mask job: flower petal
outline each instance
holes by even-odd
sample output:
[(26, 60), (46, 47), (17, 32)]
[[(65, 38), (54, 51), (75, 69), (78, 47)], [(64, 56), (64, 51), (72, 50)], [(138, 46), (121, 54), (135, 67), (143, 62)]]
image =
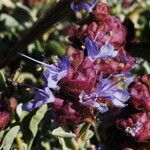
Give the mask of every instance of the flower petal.
[(113, 99), (112, 101), (113, 105), (119, 108), (123, 108), (124, 107), (128, 105), (126, 104), (125, 104), (120, 101), (116, 99)]
[(43, 105), (49, 103), (54, 102), (54, 98), (55, 99), (52, 93), (49, 88), (50, 87), (46, 87), (43, 91), (43, 89), (35, 89), (35, 96), (34, 101), (27, 102), (26, 104), (23, 104), (22, 109), (27, 111), (31, 111), (42, 106)]
[(69, 58), (68, 57), (64, 57), (60, 60), (61, 59), (57, 58), (57, 64), (55, 65), (51, 65), (45, 70), (44, 75), (45, 78), (47, 83), (47, 86), (50, 86), (48, 87), (55, 90), (59, 90), (60, 89), (58, 85), (57, 84), (59, 81), (67, 75), (69, 66), (70, 66)]
[(91, 12), (93, 8), (94, 8), (98, 1), (99, 0), (93, 0), (92, 3), (86, 3), (84, 2), (76, 3), (74, 0), (71, 4), (71, 9), (75, 11), (80, 11), (81, 9), (88, 10), (86, 11)]
[(88, 38), (86, 38), (84, 42), (84, 44), (86, 48), (88, 55), (89, 58), (94, 59), (96, 58), (93, 58), (99, 54), (99, 48), (97, 44), (93, 41)]
[(91, 5), (90, 7), (89, 3), (83, 3), (85, 2), (78, 3), (72, 2), (71, 7), (72, 10), (77, 11), (81, 11), (79, 10), (84, 9), (90, 12), (91, 12)]
[(129, 93), (127, 91), (118, 89), (118, 90), (115, 91), (113, 95), (115, 100), (116, 99), (117, 99), (123, 102), (126, 102), (130, 97)]
[(114, 48), (111, 44), (107, 43), (101, 47), (99, 56), (102, 58), (109, 58), (116, 57), (118, 53), (118, 51), (114, 51)]

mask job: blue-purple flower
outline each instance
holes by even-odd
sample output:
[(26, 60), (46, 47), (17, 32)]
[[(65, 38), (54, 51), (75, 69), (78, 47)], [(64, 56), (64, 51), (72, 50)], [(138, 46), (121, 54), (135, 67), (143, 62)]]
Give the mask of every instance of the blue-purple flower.
[(59, 90), (59, 86), (57, 84), (59, 81), (67, 75), (69, 66), (70, 66), (70, 63), (68, 57), (64, 56), (66, 57), (64, 57), (61, 59), (57, 58), (57, 64), (53, 65), (49, 65), (49, 68), (48, 66), (44, 73), (44, 77), (45, 77), (47, 82), (47, 86), (52, 89)]
[(97, 88), (97, 92), (99, 97), (103, 97), (108, 99), (111, 100), (114, 106), (121, 108), (126, 106), (125, 102), (130, 98), (130, 96), (129, 92), (128, 92), (125, 90), (120, 89), (116, 87), (116, 83), (112, 83), (108, 78), (103, 79), (101, 75), (99, 77), (99, 84)]
[(52, 89), (59, 90), (59, 86), (57, 84), (59, 81), (67, 75), (69, 66), (70, 66), (69, 58), (66, 56), (61, 59), (60, 60), (57, 56), (56, 59), (57, 60), (56, 64), (50, 64), (52, 65), (39, 61), (34, 59), (30, 57), (23, 54), (19, 54), (24, 57), (25, 57), (42, 65), (46, 67), (46, 69), (44, 73), (44, 77), (45, 77), (47, 86)]
[(80, 93), (82, 94), (79, 95), (79, 100), (80, 98), (79, 102), (84, 105), (86, 106), (90, 106), (96, 109), (101, 113), (103, 114), (104, 113), (108, 111), (108, 107), (107, 104), (103, 103), (99, 103), (97, 102), (98, 96), (99, 95), (95, 92), (92, 93), (88, 95), (88, 93), (87, 95), (84, 91)]
[(100, 144), (99, 146), (98, 144), (97, 150), (106, 150), (107, 148), (105, 144)]
[(92, 12), (92, 10), (95, 6), (99, 0), (93, 0), (92, 3), (88, 3), (84, 2), (76, 3), (74, 0), (71, 4), (71, 6), (72, 10), (76, 11), (80, 11), (82, 9), (89, 11), (87, 12)]
[(119, 51), (115, 51), (113, 46), (110, 44), (109, 45), (109, 40), (107, 40), (106, 44), (104, 44), (100, 49), (99, 47), (96, 42), (95, 42), (91, 40), (87, 37), (84, 42), (85, 47), (87, 51), (88, 57), (90, 60), (94, 61), (98, 58), (111, 58), (117, 56), (118, 52)]
[(104, 113), (108, 111), (108, 107), (106, 103), (103, 103), (99, 102), (99, 99), (103, 98), (111, 101), (114, 106), (120, 108), (127, 106), (125, 103), (130, 97), (130, 94), (125, 90), (120, 89), (115, 85), (118, 83), (112, 83), (108, 78), (104, 79), (103, 80), (102, 75), (100, 75), (99, 78), (99, 83), (97, 89), (93, 92), (89, 94), (88, 94), (83, 91), (80, 93), (79, 98), (79, 102), (84, 105), (86, 106), (90, 106), (96, 109), (101, 113)]
[(50, 90), (49, 87), (45, 87), (44, 89), (40, 89), (36, 88), (33, 90), (35, 90), (35, 94), (34, 101), (26, 102), (28, 103), (23, 104), (22, 109), (26, 111), (31, 111), (37, 108), (39, 108), (43, 105), (49, 103), (54, 102), (55, 99), (53, 94)]

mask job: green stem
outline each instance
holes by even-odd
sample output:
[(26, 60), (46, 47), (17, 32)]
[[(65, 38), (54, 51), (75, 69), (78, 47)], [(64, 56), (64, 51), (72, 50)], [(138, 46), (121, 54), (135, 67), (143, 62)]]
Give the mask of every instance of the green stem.
[(21, 138), (21, 135), (19, 133), (16, 138), (17, 143), (18, 147), (18, 150), (24, 150), (23, 146), (23, 142)]

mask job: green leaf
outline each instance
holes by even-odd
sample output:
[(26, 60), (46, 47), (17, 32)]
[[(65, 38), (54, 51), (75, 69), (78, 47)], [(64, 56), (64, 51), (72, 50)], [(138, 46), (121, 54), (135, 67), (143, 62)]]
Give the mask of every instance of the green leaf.
[(2, 144), (1, 149), (6, 150), (10, 150), (11, 148), (11, 146), (18, 133), (20, 129), (20, 126), (18, 125), (13, 127), (6, 133), (6, 134), (2, 142)]
[(10, 0), (5, 1), (7, 0), (1, 0), (0, 2), (0, 6), (1, 8), (3, 4), (5, 6), (11, 8), (12, 8), (16, 5)]
[(17, 105), (16, 109), (16, 113), (21, 122), (22, 122), (22, 120), (30, 113), (26, 111), (23, 111), (22, 108), (22, 103), (21, 103)]
[(62, 150), (78, 150), (78, 148), (77, 144), (75, 140), (75, 136), (77, 136), (71, 132), (66, 132), (62, 127), (58, 127), (58, 128), (53, 130), (52, 133), (49, 134), (51, 134), (56, 137), (57, 137), (62, 147)]
[(74, 134), (70, 132), (70, 133), (65, 131), (63, 128), (59, 127), (58, 128), (53, 130), (52, 132), (52, 136), (53, 135), (57, 137), (68, 138), (75, 138), (75, 134)]
[(147, 61), (146, 60), (143, 64), (143, 66), (145, 69), (147, 74), (150, 74), (150, 63)]
[(12, 28), (13, 27), (17, 27), (19, 25), (17, 21), (11, 16), (7, 14), (3, 13), (0, 15), (0, 21), (4, 21), (3, 20), (5, 21), (5, 25), (8, 27)]
[(6, 131), (0, 131), (0, 141), (2, 141), (3, 136), (5, 132)]
[(64, 138), (60, 137), (58, 138), (60, 143), (62, 147), (62, 150), (78, 150), (78, 146), (74, 138)]
[(47, 110), (47, 105), (43, 105), (39, 110), (37, 110), (36, 114), (32, 117), (29, 128), (30, 128), (31, 131), (34, 137), (35, 137), (38, 130), (38, 126), (41, 121), (43, 118)]
[(79, 125), (79, 133), (78, 144), (79, 148), (81, 148), (82, 149), (86, 144), (89, 139), (94, 135), (93, 131), (92, 131), (89, 129), (91, 125), (87, 123)]
[(56, 40), (52, 40), (48, 43), (48, 47), (47, 45), (46, 49), (49, 50), (51, 54), (57, 55), (61, 57), (65, 55), (65, 50), (64, 45), (60, 44), (61, 43), (54, 41)]
[(29, 145), (28, 150), (30, 150), (32, 148), (32, 144), (36, 135), (38, 131), (38, 126), (41, 121), (43, 118), (47, 110), (47, 105), (43, 105), (39, 110), (37, 110), (36, 114), (32, 117), (29, 125), (29, 128), (32, 133), (33, 137), (30, 142)]

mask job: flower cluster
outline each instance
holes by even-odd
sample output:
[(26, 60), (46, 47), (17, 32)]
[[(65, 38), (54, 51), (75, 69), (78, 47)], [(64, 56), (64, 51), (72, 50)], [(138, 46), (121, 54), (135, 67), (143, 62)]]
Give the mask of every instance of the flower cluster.
[[(102, 3), (98, 3), (93, 9), (93, 10), (89, 19), (87, 19), (87, 23), (82, 25), (76, 25), (72, 27), (69, 31), (70, 39), (73, 41), (80, 41), (80, 43), (85, 43), (85, 45), (89, 47), (88, 48), (86, 47), (88, 51), (88, 54), (92, 54), (90, 53), (90, 49), (91, 47), (93, 53), (91, 56), (93, 59), (98, 57), (102, 59), (99, 60), (99, 71), (104, 73), (106, 74), (110, 74), (114, 72), (118, 73), (122, 72), (129, 71), (134, 67), (135, 63), (135, 58), (131, 57), (127, 52), (125, 49), (127, 32), (127, 28), (123, 25), (119, 19), (109, 14), (109, 8), (106, 4)], [(96, 55), (97, 51), (100, 47), (100, 54)], [(78, 44), (76, 43), (76, 45), (80, 45)]]
[(54, 111), (56, 115), (56, 119), (59, 124), (65, 124), (69, 122), (72, 126), (76, 125), (85, 121), (90, 121), (94, 119), (94, 112), (96, 111), (102, 114), (107, 112), (114, 107), (119, 109), (127, 106), (126, 102), (127, 102), (130, 97), (129, 92), (124, 88), (118, 87), (120, 83), (125, 83), (124, 78), (126, 71), (132, 69), (136, 61), (125, 51), (126, 35), (126, 28), (122, 24), (120, 20), (114, 17), (109, 14), (109, 9), (107, 5), (102, 3), (97, 3), (97, 1), (93, 1), (93, 3), (77, 3), (73, 2), (71, 6), (73, 10), (78, 11), (82, 9), (89, 11), (91, 16), (89, 21), (85, 24), (81, 25), (76, 25), (69, 29), (69, 39), (73, 42), (68, 47), (66, 51), (66, 55), (62, 58), (55, 57), (55, 64), (49, 64), (41, 62), (23, 54), (19, 54), (45, 67), (44, 74), (45, 81), (45, 85), (43, 89), (35, 88), (35, 96), (34, 101), (24, 104), (22, 108), (27, 111), (30, 111), (36, 108), (38, 108), (47, 103), (51, 103), (51, 107)]
[(117, 124), (119, 128), (125, 132), (135, 140), (139, 142), (149, 142), (150, 138), (150, 111), (150, 74), (147, 74), (142, 77), (138, 77), (129, 87), (129, 90), (131, 94), (131, 97), (129, 102), (131, 103), (133, 107), (137, 112), (136, 112), (127, 118), (123, 118), (117, 121)]

